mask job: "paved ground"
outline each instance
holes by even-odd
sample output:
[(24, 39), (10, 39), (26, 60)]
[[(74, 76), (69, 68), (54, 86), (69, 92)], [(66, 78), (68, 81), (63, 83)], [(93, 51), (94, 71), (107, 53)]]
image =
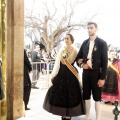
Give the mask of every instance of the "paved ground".
[[(25, 111), (25, 117), (23, 117), (16, 120), (61, 120), (61, 116), (57, 116), (47, 112), (45, 110), (44, 111), (42, 107), (45, 95), (47, 91), (46, 85), (47, 86), (48, 84), (49, 83), (44, 80), (48, 79), (44, 76), (46, 75), (42, 75), (37, 85), (41, 88), (39, 89), (32, 89), (29, 103), (28, 107), (32, 109), (31, 110)], [(113, 105), (109, 105), (102, 103), (101, 119), (102, 120), (114, 120), (114, 117), (112, 111), (114, 107)], [(95, 120), (95, 116), (94, 103), (92, 99), (91, 115), (91, 120)], [(72, 120), (84, 120), (84, 116), (80, 116), (72, 118)], [(119, 120), (120, 120), (120, 118), (118, 119)]]

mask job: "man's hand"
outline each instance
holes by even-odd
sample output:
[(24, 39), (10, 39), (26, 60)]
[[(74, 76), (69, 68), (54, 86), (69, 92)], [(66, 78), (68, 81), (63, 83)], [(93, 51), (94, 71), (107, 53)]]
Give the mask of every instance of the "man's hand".
[(83, 64), (82, 68), (84, 69), (88, 69), (89, 68), (88, 64)]
[(79, 59), (78, 62), (80, 65), (82, 63), (83, 59)]
[(101, 87), (104, 85), (105, 81), (106, 80), (102, 80), (100, 79), (97, 84), (100, 88)]

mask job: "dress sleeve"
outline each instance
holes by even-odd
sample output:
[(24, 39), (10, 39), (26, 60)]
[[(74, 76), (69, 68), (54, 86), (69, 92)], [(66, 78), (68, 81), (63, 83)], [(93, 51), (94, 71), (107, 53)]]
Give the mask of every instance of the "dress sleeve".
[(59, 51), (57, 56), (55, 62), (51, 76), (51, 78), (55, 77), (58, 73), (60, 66), (61, 55), (61, 51)]

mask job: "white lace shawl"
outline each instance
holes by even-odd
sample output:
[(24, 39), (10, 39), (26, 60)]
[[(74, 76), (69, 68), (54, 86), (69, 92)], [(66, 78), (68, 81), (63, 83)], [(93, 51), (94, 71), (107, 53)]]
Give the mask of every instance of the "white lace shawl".
[[(53, 70), (51, 76), (51, 78), (55, 77), (58, 73), (60, 66), (60, 60), (64, 65), (63, 59), (63, 55), (62, 54), (64, 50), (65, 52), (65, 47), (60, 50), (59, 51), (56, 58)], [(69, 62), (72, 63), (73, 63), (76, 58), (77, 54), (78, 54), (78, 50), (74, 47), (71, 48), (73, 48), (71, 53), (68, 57)]]

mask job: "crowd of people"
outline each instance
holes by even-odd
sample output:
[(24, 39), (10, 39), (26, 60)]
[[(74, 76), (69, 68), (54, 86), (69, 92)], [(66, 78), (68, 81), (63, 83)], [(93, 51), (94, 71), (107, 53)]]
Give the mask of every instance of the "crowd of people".
[[(69, 120), (74, 116), (85, 115), (85, 120), (90, 120), (91, 99), (92, 97), (95, 102), (95, 103), (96, 120), (100, 120), (101, 106), (101, 100), (105, 103), (110, 103), (114, 104), (115, 100), (118, 100), (120, 103), (120, 62), (118, 53), (117, 53), (111, 45), (112, 44), (108, 45), (106, 41), (98, 37), (97, 33), (98, 29), (97, 23), (93, 22), (88, 22), (87, 27), (89, 38), (84, 41), (81, 46), (79, 50), (79, 51), (73, 46), (74, 40), (75, 42), (73, 35), (68, 33), (64, 38), (65, 46), (62, 47), (57, 54), (56, 58), (55, 59), (55, 63), (52, 71), (51, 78), (52, 85), (48, 90), (43, 104), (43, 108), (47, 111), (51, 113), (56, 115), (60, 115), (62, 120)], [(45, 61), (47, 59), (46, 54), (44, 50), (40, 52), (40, 47), (39, 45), (35, 45), (35, 49), (31, 52), (31, 56), (32, 56), (30, 61), (35, 62)], [(32, 65), (33, 69), (33, 76), (32, 78), (34, 82), (30, 84), (32, 88), (40, 89), (36, 86), (37, 81), (39, 77), (39, 73), (43, 68), (46, 69), (46, 63), (41, 65), (43, 66), (41, 68), (38, 62)], [(83, 69), (82, 78), (82, 85), (80, 84), (79, 75), (78, 71), (74, 64), (76, 61), (78, 68)], [(31, 69), (28, 70), (31, 71)], [(28, 56), (29, 58), (29, 53)]]
[[(25, 110), (29, 110), (31, 109), (26, 106), (28, 105), (31, 91), (31, 87), (33, 89), (39, 89), (39, 86), (38, 88), (37, 83), (40, 77), (40, 71), (43, 75), (45, 73), (43, 72), (47, 70), (47, 63), (49, 62), (53, 64), (49, 64), (49, 70), (52, 71), (53, 65), (54, 64), (50, 61), (54, 61), (56, 59), (51, 58), (49, 61), (49, 57), (48, 55), (45, 51), (45, 49), (40, 49), (40, 45), (39, 44), (35, 44), (34, 47), (33, 51), (32, 51), (29, 49), (24, 49), (24, 82), (22, 83), (24, 83), (23, 87), (24, 85), (23, 99), (25, 107)], [(30, 75), (32, 72), (32, 77), (30, 77)]]

